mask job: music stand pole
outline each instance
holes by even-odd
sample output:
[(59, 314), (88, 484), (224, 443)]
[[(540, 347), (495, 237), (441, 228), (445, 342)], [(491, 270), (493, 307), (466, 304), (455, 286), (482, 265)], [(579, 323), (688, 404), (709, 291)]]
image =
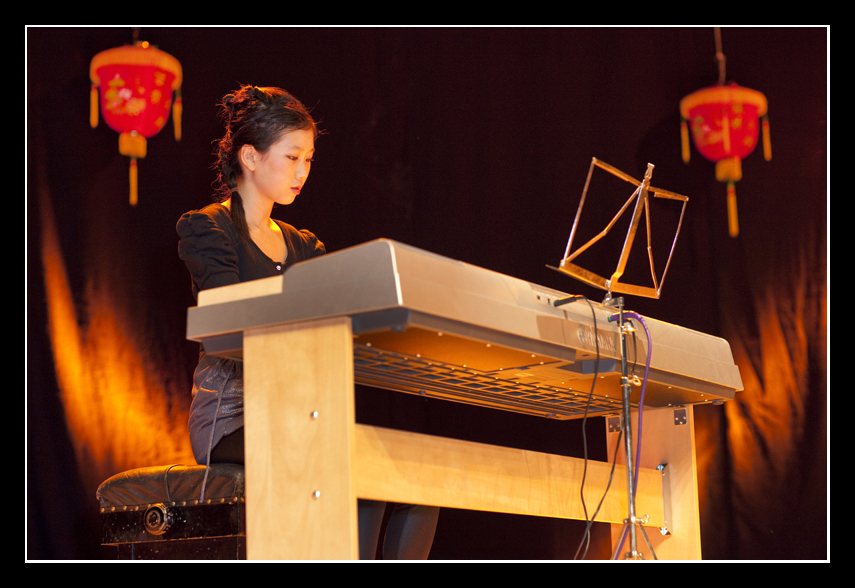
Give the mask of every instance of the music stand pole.
[(630, 550), (627, 554), (627, 559), (644, 559), (637, 549), (637, 533), (636, 526), (640, 521), (636, 518), (635, 507), (634, 468), (632, 446), (631, 401), (630, 403), (631, 385), (628, 373), (628, 367), (626, 343), (626, 329), (624, 324), (623, 307), (623, 297), (612, 299), (609, 293), (604, 302), (604, 306), (618, 306), (618, 325), (620, 337), (622, 375), (621, 379), (624, 429), (624, 443), (626, 458), (626, 469), (628, 508), (628, 518), (623, 526), (628, 527), (630, 540)]

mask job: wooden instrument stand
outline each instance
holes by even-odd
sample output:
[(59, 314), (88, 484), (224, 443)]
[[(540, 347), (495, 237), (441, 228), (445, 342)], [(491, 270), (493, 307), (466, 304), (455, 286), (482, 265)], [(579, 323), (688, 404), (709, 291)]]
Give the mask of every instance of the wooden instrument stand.
[[(247, 508), (247, 555), (252, 560), (341, 560), (358, 558), (356, 499), (361, 498), (550, 517), (585, 519), (578, 495), (584, 465), (580, 459), (468, 442), (355, 424), (352, 335), (348, 317), (252, 329), (244, 333)], [(658, 559), (700, 559), (700, 545), (691, 407), (686, 408), (687, 424), (675, 426), (673, 409), (644, 410), (644, 457), (639, 473), (636, 512), (646, 517)], [(597, 520), (612, 523), (618, 537), (627, 512), (626, 493), (620, 465)], [(605, 490), (611, 465), (589, 461), (585, 485), (587, 505), (596, 504)], [(666, 521), (663, 497), (671, 494), (673, 521)], [(663, 537), (657, 529), (669, 526), (671, 533)], [(667, 477), (655, 467), (667, 463)], [(663, 478), (670, 487), (663, 495)]]
[[(358, 558), (357, 498), (465, 509), (585, 520), (579, 493), (585, 462), (580, 459), (355, 424), (354, 383), (561, 420), (588, 416), (621, 414), (616, 327), (606, 320), (611, 311), (574, 304), (555, 306), (566, 294), (390, 241), (378, 240), (294, 265), (285, 275), (200, 292), (198, 306), (188, 309), (188, 338), (203, 343), (206, 353), (244, 360), (248, 558), (266, 560), (342, 560)], [(638, 340), (639, 358), (648, 344), (654, 348), (643, 413), (642, 453), (635, 502), (636, 518), (642, 520), (659, 559), (700, 559), (700, 550), (692, 404), (729, 401), (743, 385), (726, 340), (647, 318), (652, 341)], [(609, 486), (610, 463), (588, 462), (584, 487), (588, 516), (609, 487), (596, 520), (614, 525), (618, 536), (629, 512), (624, 466), (619, 465)], [(594, 374), (598, 379), (591, 405), (585, 401)], [(617, 433), (608, 432), (609, 443), (616, 443)]]

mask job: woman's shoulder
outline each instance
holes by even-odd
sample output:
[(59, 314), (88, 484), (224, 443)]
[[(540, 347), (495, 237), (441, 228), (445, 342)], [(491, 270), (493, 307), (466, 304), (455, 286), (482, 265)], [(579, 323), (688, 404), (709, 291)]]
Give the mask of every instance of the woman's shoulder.
[(240, 282), (238, 243), (236, 232), (228, 216), (228, 209), (220, 204), (212, 204), (201, 209), (190, 211), (181, 216), (175, 227), (179, 236), (178, 255), (185, 263), (193, 279), (193, 289), (194, 295), (201, 290)]
[(218, 202), (214, 202), (202, 208), (191, 210), (181, 215), (180, 220), (191, 219), (210, 219), (215, 221), (219, 221), (222, 219), (229, 219), (230, 217), (229, 209), (224, 205)]
[(279, 226), (291, 246), (297, 249), (300, 258), (305, 259), (324, 254), (326, 250), (324, 245), (313, 232), (305, 229), (297, 229), (293, 226), (277, 219), (274, 219)]
[(228, 208), (219, 203), (213, 203), (201, 209), (192, 210), (183, 214), (179, 219), (176, 226), (177, 231), (181, 237), (187, 237), (198, 234), (202, 234), (212, 230), (233, 231), (233, 225), (231, 221)]

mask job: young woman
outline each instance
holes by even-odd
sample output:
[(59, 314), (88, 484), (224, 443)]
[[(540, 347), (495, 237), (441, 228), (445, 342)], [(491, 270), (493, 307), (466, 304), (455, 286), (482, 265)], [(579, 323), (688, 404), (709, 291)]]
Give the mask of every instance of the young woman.
[[(290, 94), (278, 88), (246, 86), (224, 97), (221, 107), (227, 131), (218, 144), (219, 195), (216, 202), (202, 209), (185, 213), (178, 222), (179, 254), (191, 274), (194, 297), (201, 290), (282, 274), (293, 264), (325, 253), (324, 246), (313, 233), (270, 218), (274, 204), (289, 205), (299, 196), (309, 175), (318, 133), (317, 125), (303, 105)], [(194, 376), (189, 423), (191, 445), (198, 463), (244, 463), (243, 375), (241, 362), (207, 355), (202, 350)], [(430, 551), (438, 515), (438, 508), (396, 504), (386, 530), (384, 553), (386, 558), (425, 559)], [(360, 558), (374, 558), (386, 503), (359, 500)]]

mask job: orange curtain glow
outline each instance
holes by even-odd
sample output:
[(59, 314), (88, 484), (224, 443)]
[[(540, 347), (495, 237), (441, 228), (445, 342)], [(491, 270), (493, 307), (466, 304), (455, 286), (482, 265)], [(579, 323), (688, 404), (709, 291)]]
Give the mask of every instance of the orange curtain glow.
[(804, 558), (806, 553), (822, 553), (826, 538), (822, 533), (827, 515), (827, 420), (828, 400), (827, 367), (827, 283), (825, 250), (816, 234), (801, 239), (792, 256), (783, 255), (758, 272), (758, 279), (749, 284), (750, 297), (737, 304), (736, 285), (725, 286), (725, 297), (730, 299), (723, 317), (724, 337), (730, 342), (746, 388), (720, 410), (701, 410), (696, 442), (698, 457), (704, 538), (722, 550), (711, 557), (722, 559), (781, 559)]
[(70, 433), (81, 470), (88, 485), (97, 485), (109, 476), (126, 469), (157, 464), (194, 463), (186, 430), (187, 414), (181, 411), (171, 411), (164, 399), (168, 396), (152, 375), (152, 370), (123, 324), (123, 317), (118, 314), (105, 276), (96, 274), (88, 276), (84, 302), (80, 307), (86, 309), (83, 322), (73, 299), (48, 194), (41, 194), (42, 254), (47, 302), (49, 335), (52, 346), (58, 383)]

